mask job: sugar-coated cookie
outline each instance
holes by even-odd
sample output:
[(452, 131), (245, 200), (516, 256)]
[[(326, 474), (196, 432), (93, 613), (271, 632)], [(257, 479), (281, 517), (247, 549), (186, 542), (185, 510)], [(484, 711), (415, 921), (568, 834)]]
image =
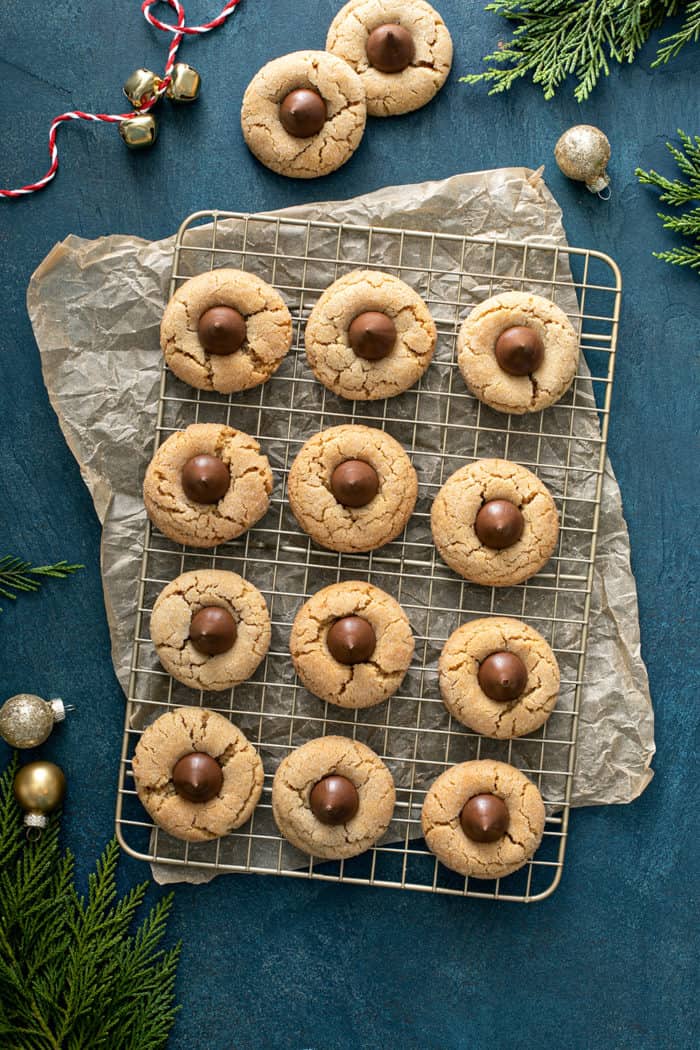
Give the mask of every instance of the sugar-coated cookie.
[(431, 525), (434, 542), (442, 558), (452, 569), (472, 582), (488, 586), (509, 586), (520, 583), (539, 572), (548, 561), (556, 546), (559, 532), (558, 515), (555, 503), (547, 488), (532, 472), (513, 462), (497, 459), (483, 459), (461, 468), (449, 477), (436, 496), (431, 509)]
[(372, 116), (383, 117), (411, 112), (427, 104), (443, 86), (451, 68), (453, 49), (451, 37), (439, 13), (424, 0), (351, 0), (337, 14), (329, 29), (326, 44), (328, 50), (348, 62), (359, 74), (367, 99), (367, 112)]
[(262, 762), (256, 750), (238, 728), (220, 714), (198, 707), (184, 707), (167, 712), (146, 728), (136, 747), (132, 767), (138, 798), (153, 820), (170, 835), (188, 841), (207, 841), (224, 835), (244, 824), (251, 816), (260, 798), (264, 779)]
[(324, 51), (300, 51), (285, 55), (268, 63), (255, 75), (244, 95), (241, 114), (243, 135), (250, 150), (265, 166), (284, 176), (309, 179), (330, 173), (348, 161), (362, 140), (366, 119), (365, 92), (358, 74), (343, 59)]
[(349, 581), (330, 585), (317, 592), (298, 610), (290, 635), (290, 649), (295, 668), (304, 686), (321, 699), (345, 708), (366, 708), (384, 701), (399, 688), (413, 657), (414, 641), (408, 618), (398, 603), (387, 593), (364, 581)]
[(398, 278), (382, 272), (357, 270), (341, 277), (324, 292), (308, 318), (305, 335), (307, 360), (318, 380), (338, 395), (353, 400), (377, 400), (397, 395), (415, 384), (430, 364), (437, 339), (436, 326), (425, 303), (411, 287)]
[(422, 812), (422, 827), (427, 846), (445, 866), (463, 875), (483, 879), (494, 879), (505, 876), (521, 868), (534, 854), (541, 842), (545, 821), (545, 809), (539, 790), (523, 773), (506, 763), (490, 760), (467, 761), (451, 767), (432, 784), (426, 796)]
[(161, 323), (160, 336), (161, 346), (167, 365), (178, 377), (195, 388), (230, 393), (249, 389), (267, 381), (277, 369), (291, 346), (292, 324), (290, 313), (278, 292), (254, 274), (235, 269), (223, 268), (195, 276), (182, 284), (167, 304)]
[(392, 776), (383, 762), (370, 748), (358, 741), (338, 736), (328, 736), (312, 740), (293, 751), (282, 760), (275, 774), (272, 791), (273, 816), (281, 834), (297, 848), (308, 854), (325, 859), (342, 859), (358, 855), (373, 846), (384, 833), (391, 822), (395, 803), (395, 790)]
[(539, 411), (558, 401), (570, 386), (576, 373), (579, 359), (578, 337), (566, 314), (550, 300), (530, 293), (506, 292), (488, 299), (478, 305), (462, 324), (457, 341), (459, 367), (470, 392), (497, 411), (519, 414)]

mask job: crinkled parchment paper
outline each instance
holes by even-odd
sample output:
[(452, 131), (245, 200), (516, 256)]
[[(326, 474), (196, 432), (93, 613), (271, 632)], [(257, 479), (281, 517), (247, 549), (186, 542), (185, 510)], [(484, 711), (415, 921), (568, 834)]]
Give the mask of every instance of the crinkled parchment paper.
[[(174, 238), (152, 243), (128, 236), (110, 236), (90, 242), (71, 235), (51, 251), (32, 277), (28, 292), (28, 307), (40, 351), (47, 390), (65, 436), (77, 460), (103, 526), (102, 571), (114, 663), (121, 685), (127, 689), (144, 522), (140, 485), (152, 448), (161, 362), (157, 330), (166, 298)], [(582, 698), (572, 805), (630, 802), (642, 792), (651, 779), (650, 761), (654, 753), (653, 717), (646, 672), (640, 653), (636, 590), (629, 559), (629, 542), (617, 482), (608, 462), (604, 482), (585, 681)], [(566, 245), (560, 209), (540, 178), (525, 168), (458, 175), (444, 181), (389, 188), (347, 201), (304, 205), (283, 213), (295, 217), (418, 229)], [(160, 868), (158, 876), (199, 880), (196, 872)], [(275, 466), (275, 451), (265, 448)]]

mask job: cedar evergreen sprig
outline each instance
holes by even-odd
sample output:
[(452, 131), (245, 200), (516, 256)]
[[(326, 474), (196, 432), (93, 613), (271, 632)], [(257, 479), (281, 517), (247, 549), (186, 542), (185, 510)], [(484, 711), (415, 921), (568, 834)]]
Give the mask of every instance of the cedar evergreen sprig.
[(137, 885), (118, 901), (115, 878), (119, 849), (115, 839), (108, 845), (89, 879), (87, 899), (80, 896), (74, 884), (74, 857), (59, 846), (59, 819), (55, 817), (37, 842), (27, 842), (22, 832), (21, 813), (12, 793), (17, 764), (16, 755), (0, 779), (0, 1046), (7, 1050), (160, 1050), (165, 1046), (178, 1008), (174, 1002), (174, 986), (180, 945), (166, 951), (160, 948), (173, 896), (162, 897), (133, 933), (131, 929), (148, 884)]
[(664, 227), (690, 239), (691, 243), (658, 253), (653, 253), (656, 257), (675, 265), (686, 266), (700, 273), (700, 203), (688, 210), (686, 206), (700, 201), (700, 136), (691, 137), (679, 129), (678, 134), (682, 144), (680, 149), (667, 141), (667, 147), (685, 178), (669, 179), (652, 170), (647, 172), (638, 167), (635, 173), (641, 183), (655, 186), (661, 190), (659, 200), (685, 210), (674, 215), (658, 212)]
[(79, 564), (70, 564), (63, 560), (52, 565), (34, 566), (29, 562), (10, 555), (0, 557), (0, 596), (12, 600), (16, 600), (18, 592), (37, 592), (46, 578), (63, 579), (85, 567)]
[(662, 40), (653, 67), (665, 63), (677, 55), (686, 44), (700, 41), (700, 0), (494, 0), (485, 7), (514, 24), (513, 35), (508, 42), (499, 42), (496, 50), (483, 59), (489, 65), (485, 71), (465, 76), (461, 81), (472, 84), (486, 82), (491, 84), (490, 95), (507, 90), (519, 79), (528, 76), (542, 88), (545, 99), (551, 99), (570, 74), (578, 81), (574, 94), (579, 103), (587, 98), (602, 75), (609, 75), (611, 62), (632, 63), (652, 32), (671, 16), (683, 12), (684, 20), (679, 31)]

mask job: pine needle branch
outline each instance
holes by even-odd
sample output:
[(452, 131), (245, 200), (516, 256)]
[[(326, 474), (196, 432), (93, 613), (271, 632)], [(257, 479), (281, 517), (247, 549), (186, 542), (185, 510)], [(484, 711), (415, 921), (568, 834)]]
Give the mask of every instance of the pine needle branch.
[(134, 930), (148, 884), (139, 884), (119, 900), (116, 888), (116, 871), (120, 852), (115, 840), (108, 845), (89, 879), (87, 897), (80, 897), (74, 884), (74, 863), (71, 854), (59, 846), (60, 819), (56, 815), (38, 842), (26, 843), (21, 830), (21, 815), (12, 790), (17, 764), (16, 757), (0, 777), (0, 1046), (6, 1050), (164, 1050), (178, 1008), (173, 997), (180, 945), (165, 951), (162, 946), (173, 896), (162, 897)]
[(700, 39), (700, 0), (684, 4), (683, 0), (492, 0), (485, 9), (506, 19), (513, 27), (511, 40), (499, 42), (497, 49), (485, 57), (486, 70), (463, 77), (461, 81), (471, 84), (488, 82), (491, 94), (509, 90), (518, 79), (528, 77), (542, 88), (545, 99), (551, 99), (568, 77), (573, 76), (577, 82), (574, 94), (579, 103), (589, 96), (602, 76), (609, 75), (610, 63), (632, 63), (653, 30), (683, 8), (686, 17), (680, 30), (664, 40), (655, 65), (675, 57), (685, 45)]
[(31, 563), (10, 555), (0, 557), (0, 596), (15, 601), (19, 593), (37, 592), (46, 578), (64, 579), (85, 567), (80, 564), (70, 564), (64, 560), (51, 565), (32, 566)]
[[(665, 143), (684, 178), (669, 179), (652, 169), (648, 172), (638, 168), (635, 173), (641, 184), (651, 185), (661, 190), (659, 200), (679, 208), (684, 208), (689, 204), (700, 201), (700, 136), (692, 137), (679, 129), (678, 134), (681, 144), (680, 148), (669, 142)], [(655, 257), (675, 265), (687, 267), (700, 273), (700, 206), (676, 214), (658, 213), (664, 227), (689, 239), (692, 243), (655, 254)]]

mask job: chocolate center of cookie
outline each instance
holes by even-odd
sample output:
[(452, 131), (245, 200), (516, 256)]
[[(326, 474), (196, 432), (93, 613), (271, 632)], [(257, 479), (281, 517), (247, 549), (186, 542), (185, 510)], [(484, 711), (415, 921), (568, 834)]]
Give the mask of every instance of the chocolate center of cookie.
[(364, 618), (352, 615), (340, 618), (329, 629), (327, 635), (327, 646), (334, 659), (344, 665), (352, 665), (364, 662), (370, 659), (374, 652), (376, 645), (376, 634), (371, 624)]
[(191, 458), (185, 464), (182, 470), (181, 479), (183, 490), (188, 499), (194, 502), (204, 504), (215, 504), (225, 495), (229, 488), (231, 479), (229, 469), (225, 463), (218, 457), (207, 454), (202, 454)]
[(509, 811), (503, 800), (497, 796), (489, 793), (473, 796), (463, 807), (460, 816), (460, 822), (465, 835), (473, 841), (480, 843), (491, 843), (501, 839), (509, 827)]
[(331, 826), (336, 826), (345, 823), (354, 817), (359, 807), (359, 796), (355, 785), (346, 777), (336, 774), (331, 774), (316, 783), (310, 794), (310, 806), (314, 815), (321, 823)]
[(544, 357), (544, 345), (539, 333), (529, 326), (511, 326), (503, 331), (497, 339), (494, 350), (497, 361), (501, 369), (513, 376), (523, 376), (533, 373), (541, 364)]
[(387, 314), (376, 311), (367, 311), (358, 315), (351, 323), (348, 330), (348, 339), (350, 346), (356, 355), (364, 359), (372, 361), (383, 359), (391, 353), (396, 341), (396, 327), (394, 321)]
[(214, 798), (219, 792), (223, 783), (223, 771), (214, 757), (202, 752), (191, 752), (180, 758), (173, 768), (171, 776), (176, 792), (182, 797), (191, 802), (198, 803), (205, 803)]
[(516, 543), (522, 535), (524, 527), (524, 518), (520, 509), (508, 500), (495, 499), (486, 502), (481, 508), (477, 514), (474, 527), (478, 538), (483, 545), (489, 548), (499, 550), (507, 548)]
[(246, 323), (244, 317), (234, 308), (227, 306), (215, 306), (204, 312), (201, 316), (198, 323), (198, 335), (200, 343), (207, 352), (214, 355), (223, 356), (229, 355), (237, 351), (244, 343), (246, 336)]
[(483, 692), (490, 698), (497, 701), (513, 701), (520, 697), (527, 686), (528, 674), (525, 664), (516, 654), (508, 651), (496, 651), (485, 658), (480, 665), (477, 676), (479, 684)]
[(230, 650), (236, 641), (237, 633), (237, 625), (232, 615), (227, 609), (216, 606), (209, 606), (201, 609), (191, 618), (189, 638), (195, 648), (200, 652), (207, 655), (217, 655)]
[(366, 45), (366, 54), (371, 65), (379, 71), (390, 74), (401, 72), (411, 64), (415, 56), (415, 43), (411, 33), (399, 24), (389, 23), (378, 26), (370, 33)]
[(289, 134), (298, 138), (309, 138), (319, 133), (325, 124), (327, 117), (327, 109), (325, 101), (317, 92), (310, 89), (297, 89), (288, 93), (282, 101), (279, 108), (279, 118), (282, 125)]
[(333, 470), (330, 481), (331, 490), (337, 501), (343, 506), (353, 508), (359, 508), (367, 505), (374, 499), (379, 489), (379, 478), (377, 473), (371, 465), (362, 460), (350, 459), (340, 464)]

